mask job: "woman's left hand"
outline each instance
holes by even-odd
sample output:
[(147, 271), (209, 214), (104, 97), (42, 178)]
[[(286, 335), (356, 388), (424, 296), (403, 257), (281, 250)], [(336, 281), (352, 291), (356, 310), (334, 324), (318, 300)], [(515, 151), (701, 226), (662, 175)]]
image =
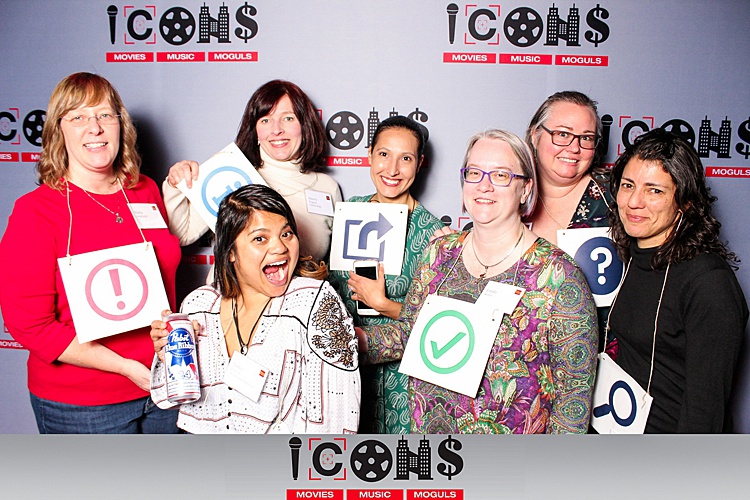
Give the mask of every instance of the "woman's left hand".
[(382, 263), (378, 263), (378, 277), (374, 280), (360, 276), (353, 271), (350, 271), (350, 277), (347, 283), (352, 293), (351, 296), (353, 300), (364, 302), (372, 308), (382, 313), (386, 306), (388, 300), (385, 294), (385, 287), (384, 268)]

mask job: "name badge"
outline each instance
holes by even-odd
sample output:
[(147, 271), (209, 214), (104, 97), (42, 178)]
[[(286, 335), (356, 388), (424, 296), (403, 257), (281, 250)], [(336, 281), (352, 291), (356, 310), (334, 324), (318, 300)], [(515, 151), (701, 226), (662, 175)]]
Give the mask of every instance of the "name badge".
[(244, 395), (253, 402), (257, 402), (270, 371), (236, 350), (232, 356), (224, 377), (224, 383), (228, 386)]
[(308, 213), (316, 214), (333, 217), (334, 215), (334, 211), (333, 196), (329, 193), (322, 192), (317, 190), (307, 189), (305, 192)]
[(504, 283), (489, 281), (485, 287), (480, 296), (474, 304), (482, 309), (486, 309), (498, 312), (501, 317), (505, 314), (510, 315), (517, 306), (519, 302), (525, 293), (525, 289)]
[(162, 216), (156, 204), (152, 203), (129, 203), (130, 210), (137, 224), (140, 229), (167, 229), (167, 225)]

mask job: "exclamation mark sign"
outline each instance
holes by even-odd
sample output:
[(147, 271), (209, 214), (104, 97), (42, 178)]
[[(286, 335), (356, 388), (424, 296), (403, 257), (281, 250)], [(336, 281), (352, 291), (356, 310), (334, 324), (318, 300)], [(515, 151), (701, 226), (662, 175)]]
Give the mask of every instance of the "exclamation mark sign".
[[(110, 269), (109, 271), (110, 277), (116, 297), (120, 297), (122, 295), (122, 291), (120, 281), (119, 273), (118, 269)], [(121, 310), (125, 308), (125, 303), (122, 301), (118, 301), (117, 308)]]

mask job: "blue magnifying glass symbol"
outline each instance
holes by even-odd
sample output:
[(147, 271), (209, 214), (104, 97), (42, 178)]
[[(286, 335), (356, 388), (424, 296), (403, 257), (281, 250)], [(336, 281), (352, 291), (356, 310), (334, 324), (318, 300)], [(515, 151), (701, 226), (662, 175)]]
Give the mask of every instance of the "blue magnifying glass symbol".
[[(616, 423), (622, 427), (626, 427), (630, 425), (634, 422), (637, 413), (636, 400), (635, 396), (630, 387), (626, 382), (620, 380), (615, 382), (611, 387), (609, 394), (609, 402), (598, 407), (593, 410), (594, 417), (599, 418), (611, 413)], [(621, 418), (615, 410), (614, 401), (615, 393), (620, 389), (624, 390), (629, 396), (631, 404), (631, 408), (630, 413), (627, 418)]]

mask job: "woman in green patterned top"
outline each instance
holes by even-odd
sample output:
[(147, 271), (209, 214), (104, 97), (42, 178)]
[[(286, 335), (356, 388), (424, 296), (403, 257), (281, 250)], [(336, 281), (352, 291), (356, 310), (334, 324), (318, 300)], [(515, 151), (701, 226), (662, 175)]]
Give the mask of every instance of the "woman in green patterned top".
[[(410, 194), (410, 189), (423, 161), (425, 140), (420, 126), (411, 119), (401, 116), (393, 116), (381, 122), (374, 133), (369, 152), (370, 174), (377, 193), (366, 196), (354, 196), (347, 201), (354, 202), (397, 203), (409, 206), (409, 214), (403, 262), (400, 275), (384, 275), (382, 263), (376, 280), (371, 280), (346, 271), (331, 271), (331, 277), (354, 320), (355, 326), (361, 326), (382, 324), (398, 319), (402, 305), (423, 250), (427, 245), (432, 234), (444, 225)], [(361, 368), (362, 386), (362, 406), (360, 420), (360, 433), (408, 433), (410, 428), (410, 417), (407, 401), (408, 377), (398, 373), (399, 361)], [(356, 306), (359, 299), (378, 312), (378, 316), (358, 316)]]

